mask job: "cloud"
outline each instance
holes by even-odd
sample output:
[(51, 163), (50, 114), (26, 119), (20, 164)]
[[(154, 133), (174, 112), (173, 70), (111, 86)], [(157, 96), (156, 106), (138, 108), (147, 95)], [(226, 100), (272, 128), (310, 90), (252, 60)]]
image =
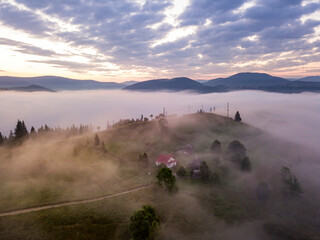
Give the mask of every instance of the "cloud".
[(49, 64), (57, 68), (61, 68), (70, 69), (73, 71), (81, 73), (84, 72), (92, 70), (97, 70), (97, 68), (102, 67), (101, 65), (92, 63), (83, 63), (72, 61), (53, 60), (42, 60), (36, 61), (38, 60), (33, 60), (29, 62), (40, 63)]
[(21, 30), (38, 36), (45, 36), (49, 32), (52, 30), (52, 23), (50, 24), (46, 21), (43, 20), (33, 13), (13, 6), (4, 2), (0, 2), (0, 21), (4, 24), (12, 27), (15, 29)]
[[(191, 0), (189, 5), (181, 13), (174, 15), (176, 24), (167, 22), (168, 10), (177, 5), (179, 1), (166, 1), (148, 0), (144, 2), (139, 1), (98, 1), (62, 0), (54, 1), (16, 0), (11, 2), (6, 1), (0, 5), (1, 21), (4, 25), (35, 35), (40, 35), (48, 39), (65, 43), (71, 48), (94, 49), (94, 53), (85, 55), (82, 51), (77, 54), (87, 58), (90, 63), (89, 69), (101, 70), (101, 66), (96, 63), (102, 59), (107, 59), (119, 69), (129, 71), (133, 69), (144, 69), (150, 74), (161, 71), (165, 71), (172, 76), (191, 74), (190, 77), (201, 77), (201, 72), (206, 73), (224, 70), (227, 73), (232, 73), (236, 69), (240, 71), (251, 71), (258, 68), (272, 71), (287, 66), (302, 66), (306, 64), (305, 60), (298, 60), (306, 55), (315, 54), (313, 50), (319, 47), (319, 38), (315, 30), (320, 26), (319, 19), (311, 18), (301, 19), (320, 10), (320, 3), (314, 2), (308, 3), (297, 0), (288, 1), (276, 0), (247, 0), (231, 1)], [(51, 57), (44, 62), (54, 66), (62, 66), (61, 61), (66, 61), (50, 52), (42, 51), (35, 46), (23, 46), (19, 44), (18, 52)], [(186, 31), (189, 27), (193, 27), (192, 33), (174, 37), (169, 42), (165, 40), (171, 34)], [(66, 63), (68, 70), (78, 72), (81, 64), (71, 63)], [(296, 51), (286, 62), (281, 59), (280, 54)], [(275, 66), (265, 55), (273, 56), (273, 61), (283, 65)], [(244, 64), (247, 62), (256, 62), (256, 64)], [(229, 64), (223, 68), (221, 64)]]
[(15, 51), (27, 54), (41, 56), (53, 56), (58, 55), (57, 53), (51, 50), (44, 49), (34, 46), (33, 45), (24, 43), (19, 41), (15, 41), (10, 39), (4, 38), (0, 38), (0, 44), (10, 46), (15, 48), (14, 51)]

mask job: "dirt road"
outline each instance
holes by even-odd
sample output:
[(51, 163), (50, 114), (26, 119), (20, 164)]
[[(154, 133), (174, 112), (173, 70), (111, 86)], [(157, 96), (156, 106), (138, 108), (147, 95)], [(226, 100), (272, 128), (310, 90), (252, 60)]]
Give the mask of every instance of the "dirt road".
[(125, 191), (119, 193), (108, 195), (103, 196), (95, 198), (82, 200), (78, 200), (67, 202), (60, 203), (56, 204), (44, 205), (44, 206), (28, 208), (24, 209), (11, 211), (2, 213), (0, 213), (0, 217), (16, 215), (33, 212), (39, 211), (47, 209), (55, 208), (80, 204), (89, 203), (103, 200), (119, 196), (126, 194), (143, 189), (144, 189), (151, 186), (153, 184), (150, 184), (141, 186), (129, 189)]

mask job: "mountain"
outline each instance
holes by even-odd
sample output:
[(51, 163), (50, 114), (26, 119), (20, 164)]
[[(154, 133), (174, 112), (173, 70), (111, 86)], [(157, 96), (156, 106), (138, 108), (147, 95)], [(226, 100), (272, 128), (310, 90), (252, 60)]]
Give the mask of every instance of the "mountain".
[(208, 80), (194, 80), (200, 83), (204, 83), (209, 81)]
[(128, 85), (132, 85), (139, 82), (140, 81), (124, 81), (126, 82), (122, 82), (122, 84)]
[(208, 82), (203, 83), (204, 85), (214, 87), (214, 86), (218, 86), (220, 85), (225, 86), (231, 89), (253, 89), (275, 85), (282, 84), (289, 82), (289, 81), (283, 78), (277, 77), (272, 76), (264, 73), (253, 73), (247, 72), (249, 73), (239, 73), (226, 78), (219, 78), (207, 81)]
[(296, 93), (308, 91), (311, 92), (320, 92), (320, 76), (307, 77), (297, 80), (289, 80), (282, 78), (273, 76), (263, 73), (239, 73), (226, 78), (218, 78), (202, 83), (189, 78), (183, 77), (168, 79), (159, 79), (140, 82), (132, 81), (127, 81), (123, 83), (109, 82), (102, 82), (91, 80), (79, 80), (54, 76), (28, 77), (16, 77), (0, 76), (0, 89), (3, 90), (30, 91), (49, 91), (72, 90), (88, 90), (111, 89), (120, 89), (142, 91), (192, 91), (200, 93), (221, 92), (225, 92), (235, 90), (242, 90), (246, 89), (251, 90), (259, 90), (272, 92), (291, 93)]
[(112, 82), (100, 82), (92, 80), (79, 80), (60, 77), (52, 76), (30, 77), (16, 77), (0, 76), (0, 87), (4, 88), (13, 87), (25, 87), (31, 85), (36, 85), (55, 90), (55, 91), (64, 90), (87, 90), (108, 89), (120, 89), (125, 87), (128, 85)]
[(22, 87), (16, 87), (8, 88), (8, 90), (18, 91), (27, 92), (40, 92), (38, 91), (47, 92), (56, 92), (52, 90), (51, 89), (36, 85), (28, 85), (30, 86)]
[(150, 80), (141, 82), (128, 86), (124, 88), (125, 90), (148, 91), (193, 91), (202, 93), (217, 92), (226, 91), (225, 87), (217, 86), (213, 88), (214, 87), (205, 86), (202, 84), (198, 82), (188, 78), (184, 77), (179, 77), (181, 78), (166, 79), (162, 79)]
[(296, 81), (290, 81), (290, 82), (283, 84), (276, 85), (272, 86), (262, 87), (258, 90), (261, 90), (271, 92), (288, 93), (292, 93), (311, 92), (320, 92), (320, 82), (316, 82)]
[(320, 82), (320, 76), (309, 76), (304, 78), (298, 79), (297, 80), (297, 81), (312, 82)]

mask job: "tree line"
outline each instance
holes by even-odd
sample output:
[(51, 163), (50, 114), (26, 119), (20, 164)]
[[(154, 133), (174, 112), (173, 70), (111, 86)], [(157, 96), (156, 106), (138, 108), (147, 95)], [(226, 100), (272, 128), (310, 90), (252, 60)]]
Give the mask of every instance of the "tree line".
[(20, 143), (30, 137), (34, 137), (44, 135), (48, 133), (50, 133), (56, 135), (69, 137), (83, 134), (88, 133), (93, 131), (93, 127), (90, 125), (84, 125), (80, 124), (79, 127), (75, 126), (74, 123), (71, 127), (63, 128), (59, 127), (53, 128), (51, 128), (46, 124), (37, 129), (37, 130), (32, 126), (29, 132), (26, 126), (25, 122), (18, 119), (14, 131), (10, 130), (10, 132), (8, 136), (4, 136), (0, 131), (0, 146), (3, 145), (8, 145)]

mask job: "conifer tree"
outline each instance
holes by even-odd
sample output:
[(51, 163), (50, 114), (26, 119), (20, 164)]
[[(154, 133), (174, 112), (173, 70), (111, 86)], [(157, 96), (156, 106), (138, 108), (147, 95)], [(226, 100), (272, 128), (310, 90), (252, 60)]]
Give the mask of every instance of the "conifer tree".
[(11, 129), (8, 137), (8, 142), (10, 143), (14, 141), (14, 135), (12, 131)]
[(99, 146), (100, 144), (100, 140), (97, 134), (95, 135), (94, 144), (95, 146)]
[(241, 119), (240, 114), (238, 110), (235, 115), (235, 121), (240, 122), (241, 122), (242, 118)]
[(210, 148), (212, 153), (220, 154), (222, 151), (221, 142), (217, 140), (215, 140), (212, 144)]
[(30, 131), (30, 135), (32, 135), (36, 134), (35, 128), (32, 126)]
[(303, 194), (303, 191), (296, 177), (291, 172), (290, 168), (286, 167), (282, 167), (280, 175), (281, 175), (281, 179), (283, 183), (283, 188), (282, 190), (284, 195), (287, 196), (295, 197), (299, 197), (302, 192)]
[(2, 133), (0, 131), (0, 146), (4, 143), (4, 139)]
[(28, 132), (25, 125), (24, 121), (22, 121), (18, 120), (16, 127), (14, 131), (14, 138), (15, 140), (22, 139), (22, 138), (27, 136), (28, 134)]
[(24, 121), (22, 121), (21, 124), (22, 128), (22, 132), (23, 136), (27, 136), (29, 133), (26, 126)]

